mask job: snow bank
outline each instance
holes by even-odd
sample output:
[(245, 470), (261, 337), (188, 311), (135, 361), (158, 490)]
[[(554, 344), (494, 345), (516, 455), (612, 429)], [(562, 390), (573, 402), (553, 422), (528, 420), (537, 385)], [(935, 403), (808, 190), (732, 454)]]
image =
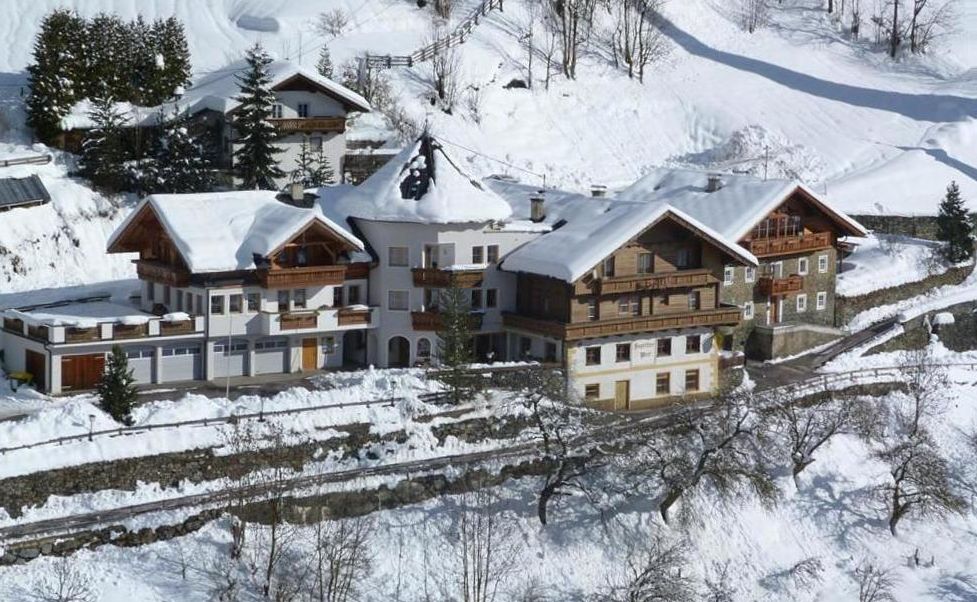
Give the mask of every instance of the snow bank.
[(873, 234), (863, 239), (856, 240), (857, 247), (853, 253), (843, 261), (843, 269), (837, 276), (837, 295), (847, 297), (862, 295), (877, 290), (919, 281), (929, 276), (945, 272), (948, 267), (939, 257), (936, 252), (938, 245), (930, 241), (902, 237)]

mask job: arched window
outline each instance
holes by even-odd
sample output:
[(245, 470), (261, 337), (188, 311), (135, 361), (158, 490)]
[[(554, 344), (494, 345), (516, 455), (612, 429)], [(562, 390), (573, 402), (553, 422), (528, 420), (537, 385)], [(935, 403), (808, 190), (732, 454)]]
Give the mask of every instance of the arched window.
[(431, 341), (427, 338), (420, 338), (417, 342), (417, 351), (416, 356), (419, 361), (425, 361), (431, 359)]

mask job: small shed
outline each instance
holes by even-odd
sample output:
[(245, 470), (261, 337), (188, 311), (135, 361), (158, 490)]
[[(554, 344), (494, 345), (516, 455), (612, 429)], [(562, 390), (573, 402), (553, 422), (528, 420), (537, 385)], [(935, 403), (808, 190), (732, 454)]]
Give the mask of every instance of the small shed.
[(50, 202), (50, 195), (37, 174), (24, 178), (0, 178), (0, 212), (19, 207), (29, 207), (44, 204)]

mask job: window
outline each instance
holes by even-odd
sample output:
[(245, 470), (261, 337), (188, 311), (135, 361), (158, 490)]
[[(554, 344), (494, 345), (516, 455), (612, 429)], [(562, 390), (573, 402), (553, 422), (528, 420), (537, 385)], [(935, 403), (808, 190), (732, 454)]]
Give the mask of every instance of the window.
[(690, 291), (688, 298), (688, 305), (690, 310), (699, 310), (701, 307), (701, 295), (700, 291)]
[(649, 274), (653, 272), (653, 257), (652, 253), (643, 252), (638, 254), (637, 268), (638, 274)]
[(333, 307), (341, 307), (344, 305), (343, 298), (343, 286), (337, 286), (333, 288)]
[(798, 258), (798, 275), (807, 275), (809, 270), (809, 262), (808, 258)]
[(281, 119), (283, 115), (283, 107), (280, 103), (276, 103), (272, 105), (272, 118)]
[(616, 362), (626, 362), (630, 361), (631, 357), (631, 345), (627, 343), (616, 344)]
[(409, 302), (409, 292), (401, 290), (392, 290), (388, 292), (388, 309), (395, 311), (404, 311), (408, 310)]
[(701, 352), (701, 337), (698, 335), (690, 335), (686, 337), (686, 354), (696, 354)]
[(778, 278), (783, 278), (783, 262), (781, 261), (770, 264), (770, 266), (773, 277)]
[(163, 304), (168, 306), (171, 302), (171, 288), (168, 286), (164, 286), (163, 291)]
[(818, 260), (818, 269), (819, 273), (824, 273), (828, 272), (829, 265), (828, 260), (828, 255), (819, 255)]
[(657, 373), (655, 387), (656, 395), (666, 395), (670, 394), (670, 373), (667, 372)]
[(196, 313), (199, 314), (203, 314), (203, 306), (204, 302), (203, 299), (203, 295), (196, 295), (196, 309), (197, 307)]
[(685, 371), (685, 392), (695, 392), (699, 390), (700, 382), (700, 373), (698, 369), (694, 369)]
[(585, 386), (585, 394), (584, 392), (585, 399), (591, 401), (598, 400), (600, 395), (600, 384), (589, 384)]
[(796, 301), (796, 312), (801, 313), (806, 312), (807, 308), (807, 298), (806, 294), (798, 294)]
[(246, 293), (246, 303), (247, 311), (252, 313), (260, 311), (260, 295), (257, 293)]
[(212, 296), (211, 299), (211, 314), (219, 315), (224, 313), (224, 296)]
[(470, 306), (472, 310), (478, 310), (482, 308), (482, 289), (472, 289), (470, 292), (471, 301)]
[(327, 336), (321, 338), (321, 350), (324, 355), (331, 355), (336, 353), (336, 349), (335, 338), (331, 336)]
[(748, 301), (744, 303), (743, 310), (743, 319), (748, 320), (753, 319), (754, 315), (754, 305), (752, 301)]
[(309, 107), (308, 103), (298, 103), (297, 109), (298, 117), (303, 118), (307, 118), (309, 115)]
[(290, 308), (290, 295), (288, 290), (279, 290), (277, 295), (278, 312), (287, 312)]
[(179, 312), (183, 310), (183, 295), (181, 292), (177, 291), (175, 295), (176, 299), (176, 311)]
[(295, 289), (292, 294), (293, 296), (293, 304), (295, 308), (300, 309), (305, 309), (307, 305), (306, 293), (306, 289)]
[(615, 274), (615, 260), (613, 256), (605, 259), (603, 263), (603, 267), (604, 277), (613, 277)]
[(417, 358), (420, 360), (425, 360), (430, 359), (431, 355), (431, 341), (427, 338), (420, 338), (417, 342)]
[(409, 263), (409, 252), (408, 247), (388, 247), (388, 265), (392, 267), (406, 267)]
[(193, 304), (193, 295), (188, 292), (185, 295), (185, 311), (189, 313), (194, 313)]
[(587, 347), (585, 351), (586, 355), (586, 365), (590, 366), (597, 365), (601, 365), (601, 349), (598, 345), (593, 347)]
[(487, 245), (487, 263), (497, 263), (499, 258), (499, 245)]
[(816, 310), (821, 311), (825, 309), (827, 305), (827, 292), (818, 292), (816, 298)]
[(733, 284), (735, 279), (735, 268), (731, 266), (724, 267), (724, 278), (723, 282), (724, 286), (728, 286)]
[(598, 301), (594, 298), (592, 298), (587, 301), (587, 316), (590, 321), (594, 321), (598, 319)]
[(690, 267), (691, 259), (691, 253), (689, 249), (680, 249), (677, 254), (676, 263), (676, 267), (680, 268), (686, 268)]
[(640, 298), (636, 295), (626, 295), (621, 297), (620, 297), (618, 301), (619, 315), (624, 316), (638, 316), (640, 313)]
[(152, 301), (154, 300), (155, 294), (155, 284), (153, 283), (146, 283), (148, 284), (147, 289), (147, 300)]
[(349, 305), (356, 305), (360, 304), (360, 285), (352, 285), (347, 288), (347, 299)]
[(489, 308), (493, 308), (497, 307), (498, 301), (498, 293), (497, 289), (486, 289), (486, 300), (485, 305)]
[(229, 296), (229, 313), (243, 313), (243, 296), (240, 294), (233, 294)]
[(747, 266), (745, 269), (745, 282), (750, 283), (755, 282), (756, 276), (756, 268), (752, 266)]
[(557, 347), (555, 343), (551, 342), (546, 342), (544, 348), (544, 361), (549, 362), (556, 362), (556, 355)]
[(531, 355), (532, 345), (532, 340), (528, 337), (520, 337), (520, 357), (526, 358)]
[(318, 152), (322, 150), (323, 142), (323, 138), (320, 136), (314, 136), (309, 138), (309, 149), (313, 152)]
[(472, 246), (472, 264), (480, 264), (484, 263), (484, 247), (480, 246)]
[(671, 356), (671, 338), (662, 338), (657, 340), (657, 357), (667, 357)]

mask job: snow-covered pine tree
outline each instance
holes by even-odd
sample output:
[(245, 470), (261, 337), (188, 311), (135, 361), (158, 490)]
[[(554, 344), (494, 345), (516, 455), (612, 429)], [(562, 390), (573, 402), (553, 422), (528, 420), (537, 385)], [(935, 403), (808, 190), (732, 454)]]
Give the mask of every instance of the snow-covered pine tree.
[(80, 51), (85, 35), (85, 21), (74, 12), (64, 9), (58, 9), (48, 14), (42, 22), (33, 47), (33, 63), (27, 67), (30, 92), (26, 102), (27, 122), (41, 141), (51, 143), (60, 130), (60, 121), (84, 92), (84, 58)]
[(130, 83), (129, 95), (124, 99), (141, 106), (153, 106), (160, 103), (155, 98), (154, 92), (155, 84), (158, 78), (156, 60), (157, 50), (152, 27), (139, 15), (135, 20), (128, 23), (126, 30), (126, 45), (130, 50), (130, 54), (126, 57), (129, 63)]
[(175, 109), (169, 119), (162, 120), (164, 124), (162, 132), (154, 148), (153, 156), (146, 171), (147, 181), (144, 187), (149, 193), (183, 193), (206, 192), (212, 190), (216, 182), (206, 150), (203, 144), (191, 134), (189, 117)]
[(129, 100), (132, 95), (132, 63), (130, 59), (133, 50), (130, 43), (129, 26), (116, 14), (100, 13), (87, 23), (84, 51), (87, 61), (86, 75), (87, 83), (84, 95), (90, 98), (109, 97), (121, 100)]
[(942, 251), (945, 258), (952, 263), (958, 263), (970, 259), (974, 254), (973, 223), (961, 197), (959, 187), (954, 180), (947, 188), (946, 194), (940, 205), (937, 220), (938, 229), (937, 238), (944, 243)]
[(246, 60), (249, 68), (244, 75), (238, 77), (240, 93), (235, 99), (240, 103), (234, 121), (239, 147), (234, 153), (234, 174), (239, 178), (243, 189), (275, 189), (274, 178), (280, 178), (285, 174), (279, 167), (275, 156), (283, 151), (273, 145), (278, 133), (270, 121), (275, 98), (269, 87), (270, 79), (267, 72), (271, 59), (259, 43), (247, 51)]
[(319, 57), (316, 64), (316, 69), (318, 73), (324, 77), (332, 79), (333, 75), (334, 69), (329, 49), (327, 44), (323, 44), (320, 50)]
[(126, 169), (124, 164), (128, 154), (126, 149), (125, 130), (126, 120), (110, 97), (94, 99), (89, 116), (96, 126), (86, 134), (83, 142), (80, 169), (83, 176), (89, 178), (97, 187), (114, 192), (122, 189), (126, 181)]
[(129, 368), (126, 354), (120, 346), (114, 345), (107, 363), (106, 370), (98, 386), (98, 390), (101, 407), (117, 421), (127, 425), (132, 425), (131, 410), (137, 398), (137, 393), (134, 383), (133, 371)]
[(325, 154), (323, 146), (315, 152), (315, 167), (312, 173), (311, 180), (312, 187), (318, 187), (336, 184), (336, 179), (334, 171), (328, 158)]
[(191, 69), (190, 54), (185, 32), (182, 22), (175, 17), (171, 16), (165, 19), (158, 20), (153, 23), (152, 34), (157, 55), (156, 74), (155, 84), (151, 90), (152, 104), (159, 104), (171, 98), (178, 89), (187, 87), (191, 80)]
[(304, 136), (295, 163), (296, 167), (290, 174), (292, 182), (300, 182), (306, 187), (312, 187), (311, 179), (315, 167), (315, 159), (309, 146), (308, 136)]
[(470, 373), (469, 366), (473, 361), (471, 321), (470, 307), (467, 302), (465, 290), (458, 286), (453, 275), (450, 287), (440, 291), (440, 308), (441, 326), (438, 331), (439, 369), (435, 378), (445, 386), (453, 403), (457, 404), (472, 397), (476, 393), (478, 388), (475, 380)]

